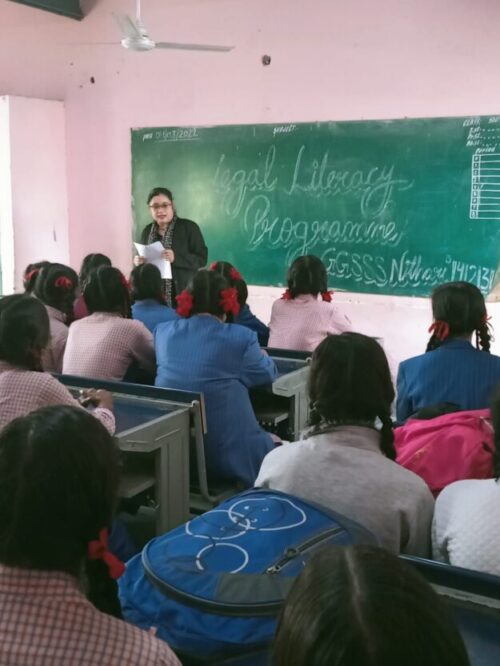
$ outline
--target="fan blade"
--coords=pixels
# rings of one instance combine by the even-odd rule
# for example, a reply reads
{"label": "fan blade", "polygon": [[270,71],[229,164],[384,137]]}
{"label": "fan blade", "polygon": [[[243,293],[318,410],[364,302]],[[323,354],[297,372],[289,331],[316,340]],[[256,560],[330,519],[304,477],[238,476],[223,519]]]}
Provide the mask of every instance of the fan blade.
{"label": "fan blade", "polygon": [[141,33],[139,28],[133,20],[128,15],[120,14],[113,14],[114,17],[123,35],[132,39],[136,39],[141,37]]}
{"label": "fan blade", "polygon": [[184,43],[162,42],[156,42],[156,48],[171,49],[185,50],[202,51],[208,51],[227,52],[232,50],[235,48],[232,46],[210,45],[204,44],[190,44]]}

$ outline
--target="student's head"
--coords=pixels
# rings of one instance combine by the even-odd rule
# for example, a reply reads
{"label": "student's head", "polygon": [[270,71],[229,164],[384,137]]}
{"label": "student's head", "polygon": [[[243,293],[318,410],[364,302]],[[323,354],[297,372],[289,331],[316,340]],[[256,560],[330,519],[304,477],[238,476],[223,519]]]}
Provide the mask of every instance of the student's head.
{"label": "student's head", "polygon": [[102,610],[119,615],[115,582],[110,579],[108,569],[102,560],[89,560],[87,556],[89,542],[98,539],[101,529],[111,527],[118,487],[118,451],[113,439],[101,423],[82,408],[60,406],[40,409],[10,423],[0,434],[0,562],[5,565],[28,569],[62,571],[79,578],[84,570],[89,584],[88,595],[91,601]]}
{"label": "student's head", "polygon": [[238,313],[240,307],[238,301],[237,292],[220,273],[208,270],[199,270],[194,276],[186,289],[177,296],[177,312],[182,316],[187,317],[197,314],[210,314],[230,323]]}
{"label": "student's head", "polygon": [[46,267],[50,265],[50,262],[46,261],[39,261],[41,262],[32,263],[28,264],[23,274],[23,287],[26,293],[30,294],[33,290],[38,276],[41,269]]}
{"label": "student's head", "polygon": [[447,339],[458,337],[470,338],[475,331],[476,335],[476,346],[488,352],[490,347],[490,336],[488,328],[486,307],[484,299],[478,288],[469,282],[451,282],[439,286],[432,292],[432,309],[434,322],[432,326],[433,331],[427,346],[427,351],[434,349]]}
{"label": "student's head", "polygon": [[130,307],[130,295],[127,281],[123,274],[116,268],[107,266],[101,266],[90,273],[89,278],[84,290],[84,299],[90,313],[99,312],[106,312],[115,313],[127,318],[131,318]]}
{"label": "student's head", "polygon": [[211,263],[210,270],[217,272],[224,276],[230,286],[236,289],[238,296],[238,301],[241,309],[246,304],[248,297],[248,290],[247,285],[243,277],[235,267],[230,262],[220,261]]}
{"label": "student's head", "polygon": [[147,299],[152,299],[162,304],[166,303],[163,295],[163,291],[161,274],[158,268],[154,264],[145,263],[134,268],[130,275],[131,297],[133,301],[139,301]]}
{"label": "student's head", "polygon": [[295,582],[279,619],[272,666],[406,666],[467,666],[469,662],[463,641],[447,608],[427,582],[408,564],[386,551],[371,546],[327,547],[313,557]]}
{"label": "student's head", "polygon": [[40,371],[42,351],[47,347],[49,340],[49,320],[46,308],[38,299],[25,295],[12,295],[0,298],[0,359],[24,369]]}
{"label": "student's head", "polygon": [[311,255],[306,255],[296,258],[289,268],[287,278],[288,290],[292,299],[302,294],[310,294],[316,296],[327,292],[327,272],[324,264],[318,257]]}
{"label": "student's head", "polygon": [[82,262],[79,275],[79,284],[81,289],[84,289],[88,280],[90,273],[101,266],[111,266],[112,264],[111,260],[106,255],[98,253],[93,253],[85,256]]}
{"label": "student's head", "polygon": [[73,311],[73,305],[78,284],[78,277],[75,271],[71,268],[65,265],[57,263],[53,263],[41,270],[35,285],[34,294],[41,302],[62,312],[66,315],[68,322],[72,319]]}
{"label": "student's head", "polygon": [[175,206],[173,196],[171,191],[164,187],[155,187],[148,193],[147,202],[153,220],[161,227],[163,227],[170,222],[171,222],[175,215]]}
{"label": "student's head", "polygon": [[326,337],[313,352],[308,388],[311,407],[310,421],[312,425],[319,429],[337,424],[351,424],[362,423],[373,424],[378,416],[382,424],[381,435],[381,448],[384,454],[392,460],[396,458],[393,440],[393,432],[391,416],[391,407],[395,394],[387,359],[381,346],[373,339],[362,334],[350,332]]}

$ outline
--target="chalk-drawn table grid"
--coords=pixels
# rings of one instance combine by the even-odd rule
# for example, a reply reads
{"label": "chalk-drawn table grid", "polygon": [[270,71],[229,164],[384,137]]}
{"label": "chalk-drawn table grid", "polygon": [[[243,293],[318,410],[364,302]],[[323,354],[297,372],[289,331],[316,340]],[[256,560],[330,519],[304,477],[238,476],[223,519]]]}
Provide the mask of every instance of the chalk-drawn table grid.
{"label": "chalk-drawn table grid", "polygon": [[470,219],[496,220],[500,220],[500,153],[489,153],[487,154],[474,154],[472,158]]}

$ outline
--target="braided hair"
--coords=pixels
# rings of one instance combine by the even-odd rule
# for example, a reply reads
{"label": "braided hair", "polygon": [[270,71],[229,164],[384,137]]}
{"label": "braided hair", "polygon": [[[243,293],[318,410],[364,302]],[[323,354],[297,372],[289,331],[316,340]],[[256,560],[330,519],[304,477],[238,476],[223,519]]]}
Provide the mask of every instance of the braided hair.
{"label": "braided hair", "polygon": [[476,337],[476,347],[489,353],[491,337],[487,321],[487,313],[484,298],[479,289],[473,284],[466,282],[451,282],[439,286],[432,292],[432,311],[435,324],[444,324],[446,333],[438,336],[438,331],[434,330],[428,342],[426,351],[431,351],[441,345],[444,340],[457,337],[470,337],[475,331]]}
{"label": "braided hair", "polygon": [[373,427],[377,418],[381,421],[380,440],[381,451],[391,460],[395,460],[396,456],[391,415],[391,407],[395,394],[387,360],[383,349],[374,339],[358,333],[347,332],[340,335],[331,335],[324,339],[313,353],[308,389],[311,408],[310,419],[313,434],[340,424],[369,425]]}
{"label": "braided hair", "polygon": [[99,312],[105,312],[116,313],[126,318],[132,318],[130,294],[127,281],[124,275],[116,268],[109,266],[101,266],[90,273],[89,277],[84,290],[84,299],[90,313]]}
{"label": "braided hair", "polygon": [[220,273],[226,280],[229,286],[236,289],[240,308],[244,307],[248,298],[248,289],[247,284],[240,273],[237,270],[231,262],[221,261],[211,263],[210,270]]}
{"label": "braided hair", "polygon": [[23,287],[26,294],[32,294],[40,270],[50,265],[49,261],[44,260],[44,261],[37,262],[28,264],[23,274]]}
{"label": "braided hair", "polygon": [[59,406],[40,409],[11,422],[0,434],[0,562],[5,565],[34,570],[45,570],[65,572],[80,580],[90,600],[99,610],[121,618],[116,582],[110,578],[107,566],[101,559],[91,561],[87,558],[88,544],[97,538],[101,529],[111,527],[118,487],[118,451],[113,439],[99,420],[78,407]]}
{"label": "braided hair", "polygon": [[4,297],[0,300],[0,359],[28,370],[35,371],[42,371],[41,356],[42,351],[47,347],[49,340],[49,320],[47,311],[43,304],[37,299],[25,294],[18,294]]}
{"label": "braided hair", "polygon": [[287,278],[288,290],[292,299],[300,295],[305,295],[309,294],[316,296],[321,293],[325,293],[328,289],[327,282],[327,273],[326,268],[322,261],[317,257],[312,255],[307,255],[296,258],[289,268]]}
{"label": "braided hair", "polygon": [[162,280],[160,271],[155,265],[148,263],[144,263],[134,268],[130,274],[131,296],[133,302],[149,299],[155,300],[160,304],[166,306],[163,290]]}
{"label": "braided hair", "polygon": [[73,316],[73,306],[78,285],[78,277],[75,271],[68,266],[57,263],[52,263],[46,267],[42,268],[35,283],[34,294],[41,302],[62,312],[66,318],[66,323],[71,323]]}

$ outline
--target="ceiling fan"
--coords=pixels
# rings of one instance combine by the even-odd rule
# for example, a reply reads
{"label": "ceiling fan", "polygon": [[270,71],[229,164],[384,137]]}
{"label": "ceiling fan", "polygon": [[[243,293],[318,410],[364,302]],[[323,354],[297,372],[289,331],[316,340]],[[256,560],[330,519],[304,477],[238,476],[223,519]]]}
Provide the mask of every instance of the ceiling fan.
{"label": "ceiling fan", "polygon": [[156,42],[151,39],[145,26],[141,18],[141,0],[136,0],[136,15],[135,19],[128,15],[124,14],[114,14],[115,18],[119,26],[123,36],[121,44],[124,48],[135,51],[149,51],[155,48],[188,50],[203,51],[213,51],[224,52],[231,51],[234,47],[230,46],[168,42]]}

